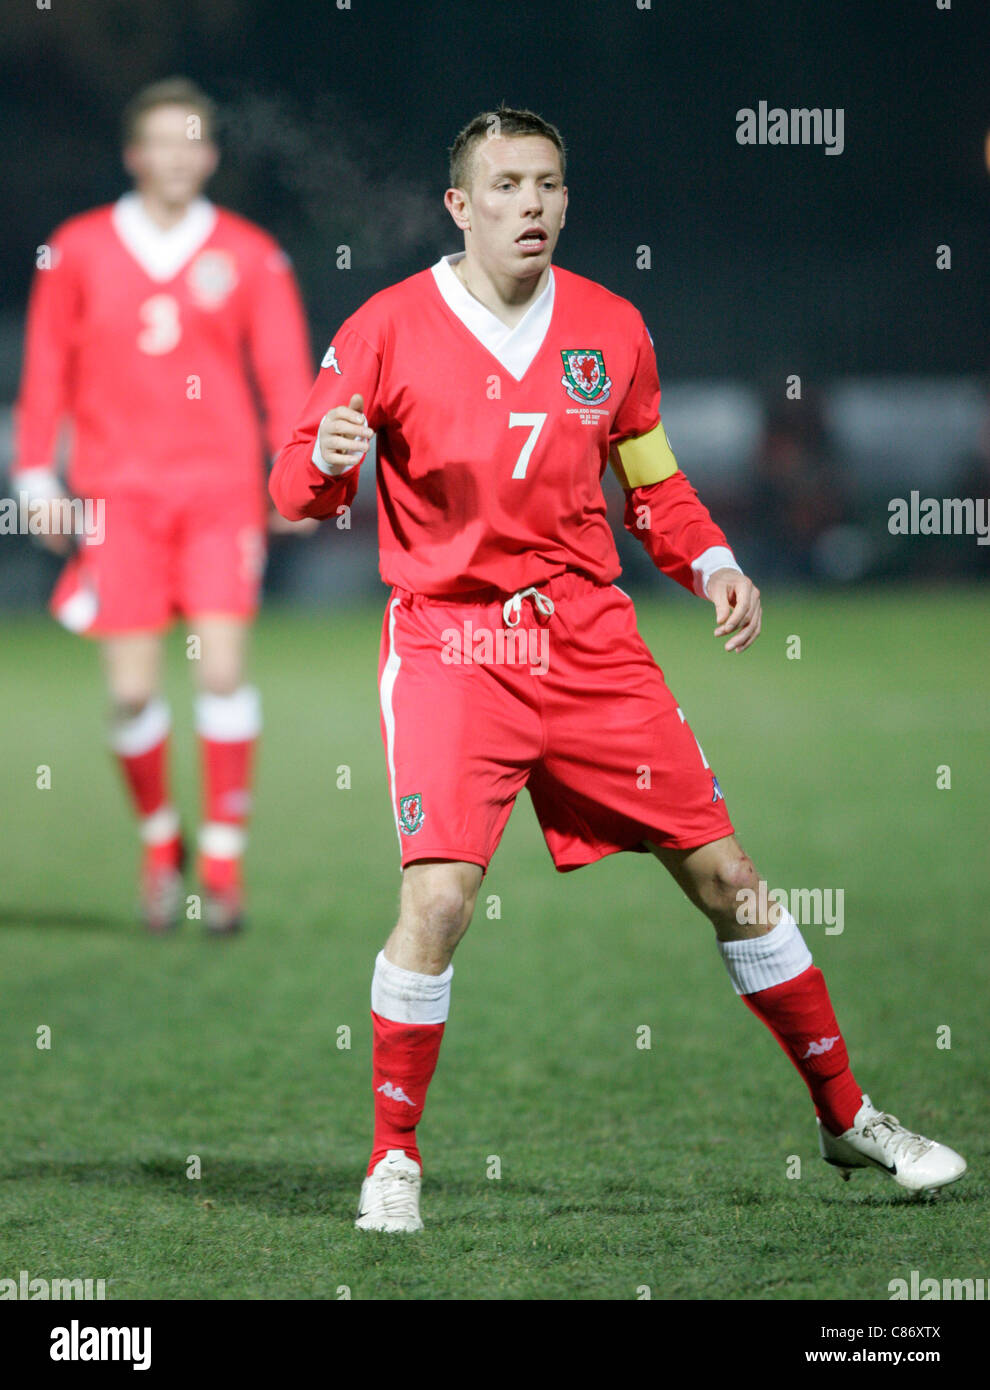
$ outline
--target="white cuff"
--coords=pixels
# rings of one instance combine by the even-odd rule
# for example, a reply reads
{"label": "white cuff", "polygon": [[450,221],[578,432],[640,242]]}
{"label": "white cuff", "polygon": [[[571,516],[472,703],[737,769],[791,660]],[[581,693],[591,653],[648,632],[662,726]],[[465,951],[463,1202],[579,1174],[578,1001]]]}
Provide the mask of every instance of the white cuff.
{"label": "white cuff", "polygon": [[139,826],[139,832],[142,843],[151,846],[163,845],[176,838],[180,832],[180,823],[178,813],[172,805],[166,804],[158,810],[141,819]]}
{"label": "white cuff", "polygon": [[138,715],[129,717],[125,716],[116,718],[111,721],[108,732],[110,746],[114,752],[125,757],[139,756],[149,751],[165,739],[171,729],[171,716],[168,704],[160,695],[150,699]]}
{"label": "white cuff", "polygon": [[794,918],[787,910],[781,907],[780,919],[775,927],[761,937],[727,941],[718,941],[717,945],[736,993],[740,995],[753,994],[786,982],[803,973],[813,964],[813,959]]}
{"label": "white cuff", "polygon": [[195,725],[197,733],[209,741],[218,742],[242,742],[254,739],[260,735],[262,724],[261,702],[258,690],[251,685],[244,685],[228,695],[219,695],[208,692],[199,692],[195,698]]}
{"label": "white cuff", "polygon": [[57,475],[53,470],[42,468],[32,468],[13,475],[12,480],[17,486],[18,490],[27,494],[31,502],[38,500],[48,500],[64,495],[64,489]]}
{"label": "white cuff", "polygon": [[379,1016],[394,1022],[413,1024],[431,1024],[446,1023],[449,1012],[453,966],[449,965],[440,975],[432,976],[408,971],[388,961],[382,949],[376,958],[371,994],[371,1008]]}
{"label": "white cuff", "polygon": [[694,577],[694,592],[701,597],[708,598],[708,581],[717,570],[727,568],[743,573],[731,550],[722,546],[715,546],[707,549],[692,562],[691,567]]}
{"label": "white cuff", "polygon": [[[319,439],[319,434],[326,416],[321,419],[318,429],[311,460],[316,467],[327,476],[338,477],[358,466],[363,460],[368,450],[368,445],[363,449],[360,456],[351,464],[347,465],[332,472],[330,468],[324,461],[320,450]],[[367,425],[367,417],[362,415],[363,423]]]}
{"label": "white cuff", "polygon": [[244,852],[247,842],[247,835],[242,825],[217,822],[206,822],[198,831],[197,842],[199,850],[205,855],[211,858],[228,859],[239,859]]}

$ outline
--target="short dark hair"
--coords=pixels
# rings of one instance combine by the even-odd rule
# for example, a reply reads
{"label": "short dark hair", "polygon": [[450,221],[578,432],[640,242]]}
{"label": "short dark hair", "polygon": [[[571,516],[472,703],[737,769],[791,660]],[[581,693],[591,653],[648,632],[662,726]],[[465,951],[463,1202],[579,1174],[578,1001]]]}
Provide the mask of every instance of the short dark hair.
{"label": "short dark hair", "polygon": [[449,174],[451,187],[469,189],[473,168],[473,155],[475,147],[482,139],[518,136],[538,136],[549,140],[556,148],[559,154],[562,177],[565,171],[566,153],[563,138],[557,128],[532,111],[508,107],[503,104],[496,109],[479,113],[459,132],[450,150]]}
{"label": "short dark hair", "polygon": [[143,117],[152,110],[165,105],[183,106],[193,110],[201,117],[203,139],[213,139],[217,117],[216,106],[206,93],[192,81],[183,77],[171,77],[143,87],[128,103],[122,116],[122,133],[125,146],[134,142],[138,135],[138,128]]}

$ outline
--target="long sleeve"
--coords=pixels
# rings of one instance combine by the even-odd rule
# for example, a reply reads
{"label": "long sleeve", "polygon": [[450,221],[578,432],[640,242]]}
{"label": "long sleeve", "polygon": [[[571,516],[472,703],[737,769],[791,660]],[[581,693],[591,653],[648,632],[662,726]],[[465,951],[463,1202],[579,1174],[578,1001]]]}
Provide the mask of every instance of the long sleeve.
{"label": "long sleeve", "polygon": [[53,471],[60,426],[68,410],[73,353],[80,325],[81,295],[71,256],[71,243],[68,253],[58,232],[47,245],[51,259],[49,267],[36,270],[28,306],[25,348],[19,395],[15,409],[15,437],[12,475],[17,478],[28,474]]}
{"label": "long sleeve", "polygon": [[653,341],[643,324],[639,343],[635,373],[612,429],[610,461],[626,495],[624,522],[626,530],[640,541],[657,568],[695,594],[706,597],[708,577],[718,568],[739,568],[724,535],[677,464],[659,415],[660,389]]}
{"label": "long sleeve", "polygon": [[252,283],[248,332],[250,359],[261,400],[268,453],[273,457],[289,435],[312,382],[313,368],[304,309],[290,262],[273,240],[262,256]]}
{"label": "long sleeve", "polygon": [[278,454],[269,481],[269,490],[278,512],[292,520],[313,517],[323,519],[336,515],[340,506],[350,506],[357,490],[360,464],[332,477],[313,460],[320,424],[325,414],[335,407],[348,405],[354,394],[360,394],[364,401],[364,412],[372,429],[378,429],[383,422],[377,409],[377,399],[380,365],[377,353],[362,337],[345,324],[324,357],[320,372],[303,407],[289,441]]}
{"label": "long sleeve", "polygon": [[657,483],[625,489],[626,502],[624,520],[625,529],[638,539],[659,570],[698,596],[707,596],[707,578],[718,568],[738,568],[723,531],[715,523],[684,474],[678,469]]}

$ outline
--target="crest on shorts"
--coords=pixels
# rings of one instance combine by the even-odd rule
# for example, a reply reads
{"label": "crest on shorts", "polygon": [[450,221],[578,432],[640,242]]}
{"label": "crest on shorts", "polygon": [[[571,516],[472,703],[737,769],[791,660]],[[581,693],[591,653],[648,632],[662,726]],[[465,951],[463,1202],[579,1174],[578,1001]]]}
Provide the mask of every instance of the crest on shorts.
{"label": "crest on shorts", "polygon": [[400,827],[403,833],[409,835],[415,834],[422,826],[424,819],[423,800],[421,794],[417,793],[402,797],[399,802],[399,819]]}
{"label": "crest on shorts", "polygon": [[210,311],[221,306],[237,284],[238,276],[233,256],[225,250],[209,250],[201,253],[193,262],[186,276],[189,290],[199,307]]}
{"label": "crest on shorts", "polygon": [[595,349],[571,349],[560,351],[565,371],[561,381],[569,397],[583,404],[596,404],[609,398],[612,383],[606,373],[602,350]]}

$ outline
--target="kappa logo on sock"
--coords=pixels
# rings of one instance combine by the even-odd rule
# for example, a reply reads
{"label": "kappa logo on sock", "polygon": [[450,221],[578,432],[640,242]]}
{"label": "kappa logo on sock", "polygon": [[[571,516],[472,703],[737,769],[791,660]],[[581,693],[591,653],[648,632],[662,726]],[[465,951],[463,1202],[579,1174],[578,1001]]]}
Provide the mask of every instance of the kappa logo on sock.
{"label": "kappa logo on sock", "polygon": [[414,1107],[415,1103],[405,1093],[401,1086],[395,1087],[390,1081],[386,1080],[383,1085],[377,1088],[378,1092],[382,1093],[388,1098],[396,1101],[400,1101]]}
{"label": "kappa logo on sock", "polygon": [[251,792],[246,789],[230,789],[219,798],[218,813],[245,820],[251,811]]}
{"label": "kappa logo on sock", "polygon": [[833,1037],[824,1037],[819,1041],[811,1041],[807,1051],[800,1060],[807,1060],[808,1058],[823,1055],[831,1050],[835,1043],[840,1041],[840,1036]]}

